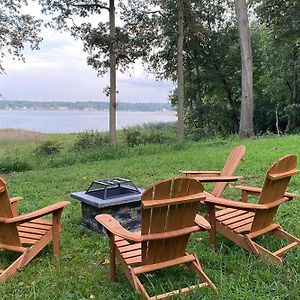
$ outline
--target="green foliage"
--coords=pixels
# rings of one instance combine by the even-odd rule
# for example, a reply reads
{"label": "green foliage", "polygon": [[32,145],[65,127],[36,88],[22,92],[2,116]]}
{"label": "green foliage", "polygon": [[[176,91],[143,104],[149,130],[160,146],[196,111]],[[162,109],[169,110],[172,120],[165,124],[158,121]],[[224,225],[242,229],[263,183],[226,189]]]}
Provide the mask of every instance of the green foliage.
{"label": "green foliage", "polygon": [[0,174],[15,172],[19,172],[31,170],[33,168],[32,167],[28,161],[25,158],[8,156],[9,155],[5,156],[0,158]]}
{"label": "green foliage", "polygon": [[[194,138],[212,136],[226,136],[239,131],[240,105],[241,89],[240,85],[241,71],[239,41],[236,23],[236,18],[233,1],[184,1],[185,37],[184,49],[185,105],[185,125]],[[254,124],[256,133],[271,132],[294,132],[298,130],[300,124],[297,118],[292,117],[288,106],[300,103],[300,76],[299,19],[299,1],[254,0],[249,2],[255,5],[249,9],[251,24],[251,39],[253,52],[254,74]],[[177,7],[174,1],[137,1],[130,1],[123,17],[125,24],[135,24],[139,31],[152,31],[157,30],[158,35],[151,41],[156,51],[148,52],[144,59],[152,72],[159,78],[166,78],[177,82],[177,63],[176,58],[177,48]],[[174,90],[170,97],[173,107],[177,108],[177,90]]]}
{"label": "green foliage", "polygon": [[[104,19],[98,17],[99,23],[89,22],[90,19],[110,10],[109,5],[106,1],[96,1],[84,0],[79,4],[73,1],[65,0],[60,1],[52,0],[38,0],[42,7],[42,12],[46,14],[52,15],[51,25],[58,29],[63,29],[69,31],[74,38],[82,40],[84,49],[88,54],[87,63],[93,67],[98,73],[102,75],[107,72],[110,66],[109,60],[109,56],[112,44],[114,44],[114,51],[116,55],[116,63],[120,70],[123,71],[128,68],[130,64],[140,57],[144,55],[147,51],[151,51],[151,46],[149,41],[155,35],[155,31],[143,32],[132,31],[130,26],[116,26],[115,31],[115,36],[111,38],[109,29],[110,24]],[[115,5],[117,11],[123,16],[123,1],[119,1],[118,6]]]}
{"label": "green foliage", "polygon": [[57,141],[48,140],[43,142],[39,145],[37,147],[34,151],[36,154],[45,155],[49,155],[61,153],[60,152],[62,148],[62,144]]}
{"label": "green foliage", "polygon": [[[27,2],[23,0],[0,0],[0,55],[1,61],[4,56],[8,54],[14,57],[19,59],[24,60],[22,53],[25,43],[29,43],[32,49],[38,49],[41,39],[39,36],[41,24],[41,20],[37,20],[32,16],[22,13],[21,8],[21,4],[27,4]],[[0,74],[4,72],[4,69],[0,60]]]}
{"label": "green foliage", "polygon": [[107,133],[99,133],[101,132],[90,130],[92,131],[81,132],[83,133],[78,133],[76,140],[74,144],[74,148],[78,150],[86,150],[92,148],[108,145],[109,141]]}
{"label": "green foliage", "polygon": [[123,133],[124,139],[126,144],[132,147],[132,146],[150,144],[154,144],[169,143],[172,141],[174,141],[169,131],[166,131],[151,129],[142,130],[137,127],[135,127],[131,128],[123,129]]}
{"label": "green foliage", "polygon": [[133,128],[123,129],[123,133],[125,140],[126,144],[128,144],[130,146],[135,146],[143,143],[143,141],[141,135],[142,135],[140,131]]}

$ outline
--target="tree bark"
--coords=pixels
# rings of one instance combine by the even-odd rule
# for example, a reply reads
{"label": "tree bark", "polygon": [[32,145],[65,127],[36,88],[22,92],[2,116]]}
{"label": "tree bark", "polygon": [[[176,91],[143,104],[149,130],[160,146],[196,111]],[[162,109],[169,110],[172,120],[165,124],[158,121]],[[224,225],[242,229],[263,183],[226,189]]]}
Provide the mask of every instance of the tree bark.
{"label": "tree bark", "polygon": [[183,4],[183,0],[177,0],[178,16],[178,34],[177,49],[178,79],[178,117],[177,138],[179,142],[183,142],[184,140],[184,85],[183,62],[183,53],[184,31],[184,27]]}
{"label": "tree bark", "polygon": [[117,141],[116,134],[116,65],[115,42],[115,9],[114,0],[109,0],[109,11],[110,33],[110,41],[111,39],[110,48],[110,91],[109,120],[109,136],[110,144],[112,145],[116,145]]}
{"label": "tree bark", "polygon": [[253,70],[252,53],[249,24],[247,10],[247,5],[246,0],[235,0],[235,6],[237,18],[239,34],[239,38],[241,51],[242,73],[242,92],[241,105],[240,124],[239,133],[240,137],[245,138],[250,137],[254,135],[253,116]]}

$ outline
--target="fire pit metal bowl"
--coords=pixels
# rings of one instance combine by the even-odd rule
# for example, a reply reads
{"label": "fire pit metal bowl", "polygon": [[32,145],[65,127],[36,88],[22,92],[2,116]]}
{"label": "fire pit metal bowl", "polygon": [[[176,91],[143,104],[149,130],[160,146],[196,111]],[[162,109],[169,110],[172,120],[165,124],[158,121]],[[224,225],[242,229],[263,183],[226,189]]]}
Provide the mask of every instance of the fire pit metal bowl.
{"label": "fire pit metal bowl", "polygon": [[115,217],[125,228],[133,230],[138,230],[140,226],[140,218],[141,210],[140,205],[141,195],[143,190],[136,187],[131,180],[118,177],[111,178],[94,181],[92,182],[86,191],[76,192],[71,193],[71,197],[81,202],[82,214],[82,225],[91,230],[101,233],[103,232],[102,226],[95,220],[95,216],[102,213],[108,213]]}

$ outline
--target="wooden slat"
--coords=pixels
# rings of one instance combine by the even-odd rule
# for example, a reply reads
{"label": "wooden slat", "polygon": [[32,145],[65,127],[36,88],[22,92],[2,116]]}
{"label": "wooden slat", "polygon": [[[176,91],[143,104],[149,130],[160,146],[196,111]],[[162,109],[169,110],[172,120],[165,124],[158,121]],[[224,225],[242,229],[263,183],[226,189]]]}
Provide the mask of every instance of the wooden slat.
{"label": "wooden slat", "polygon": [[200,288],[209,287],[209,285],[206,281],[205,283],[197,284],[199,285],[194,285],[184,288],[162,294],[151,297],[150,296],[150,300],[158,300],[167,299],[171,297],[179,294],[179,293],[184,295],[185,294],[192,290],[197,289],[195,288]]}
{"label": "wooden slat", "polygon": [[[157,233],[164,232],[167,212],[168,210],[168,205],[163,207],[156,207],[152,208],[150,224],[149,225],[149,233]],[[161,248],[164,242],[162,241],[152,241],[147,243],[147,249],[145,261],[145,264],[151,264],[158,261],[164,259],[165,253],[162,253]],[[170,189],[173,182],[169,180],[161,182],[154,187],[153,198],[152,202],[160,201],[164,201],[162,200],[170,198]]]}
{"label": "wooden slat", "polygon": [[115,241],[118,241],[123,240],[125,239],[119,236],[115,235],[114,237]]}
{"label": "wooden slat", "polygon": [[[227,159],[221,172],[220,176],[232,176],[234,173],[238,165],[243,158],[246,150],[245,146],[241,145],[238,146],[232,150]],[[214,186],[212,190],[211,194],[216,197],[220,197],[222,194],[224,190],[227,185],[227,182],[217,182]]]}
{"label": "wooden slat", "polygon": [[25,232],[19,232],[20,239],[21,238],[27,238],[35,240],[39,240],[43,235],[33,234]]}
{"label": "wooden slat", "polygon": [[[242,221],[251,217],[253,217],[254,214],[252,213],[243,213],[243,211],[241,211],[241,214],[235,217],[228,219],[227,219],[224,221],[222,221],[222,224],[227,225],[225,226],[237,224]],[[231,227],[229,228],[233,228],[235,227]]]}
{"label": "wooden slat", "polygon": [[271,224],[271,225],[260,230],[253,232],[252,232],[246,235],[251,239],[253,239],[266,233],[273,231],[278,228],[280,228],[280,225],[278,224]]}
{"label": "wooden slat", "polygon": [[141,263],[141,256],[137,256],[137,257],[125,259],[126,264],[130,265],[137,264]]}
{"label": "wooden slat", "polygon": [[37,240],[30,239],[26,238],[20,238],[21,243],[22,245],[25,244],[32,245],[36,244]]}
{"label": "wooden slat", "polygon": [[5,250],[14,251],[22,253],[26,251],[27,249],[23,247],[17,246],[8,245],[4,244],[0,244],[0,249]]}
{"label": "wooden slat", "polygon": [[141,250],[139,249],[140,250],[135,250],[127,252],[121,254],[124,259],[131,258],[139,256],[140,258],[141,254]]}
{"label": "wooden slat", "polygon": [[31,221],[31,223],[36,224],[40,224],[52,226],[52,222],[53,221],[49,220],[38,218],[39,219],[35,219]]}
{"label": "wooden slat", "polygon": [[127,241],[125,240],[121,240],[117,242],[115,242],[115,243],[117,247],[127,246],[131,244]]}
{"label": "wooden slat", "polygon": [[134,268],[133,271],[136,275],[150,272],[164,268],[175,266],[181,264],[185,264],[190,262],[195,261],[195,257],[192,255],[185,255],[185,256],[163,262],[158,263],[145,266],[142,266]]}
{"label": "wooden slat", "polygon": [[[0,243],[9,245],[19,247],[21,246],[20,241],[18,234],[17,226],[14,224],[8,224],[0,223]],[[4,180],[0,177],[0,190],[1,188],[0,197],[0,218],[4,218],[9,220],[9,219],[13,217],[14,213],[11,206],[10,199],[8,193],[6,184]]]}
{"label": "wooden slat", "polygon": [[128,246],[118,247],[118,250],[121,252],[119,253],[124,253],[130,251],[141,249],[141,243],[135,243],[137,244],[133,244]]}
{"label": "wooden slat", "polygon": [[220,210],[216,212],[216,217],[219,217],[235,211],[237,211],[237,209],[231,208],[226,208],[221,210]]}
{"label": "wooden slat", "polygon": [[249,232],[251,228],[252,222],[247,224],[234,229],[234,232],[238,233]]}
{"label": "wooden slat", "polygon": [[228,219],[236,217],[241,215],[247,213],[246,211],[236,210],[236,211],[229,213],[225,215],[220,216],[220,218],[218,215],[217,220],[221,222],[222,222]]}
{"label": "wooden slat", "polygon": [[227,226],[231,229],[234,230],[238,228],[247,224],[251,224],[253,220],[253,217],[249,217],[249,218],[243,220],[239,222],[229,225]]}
{"label": "wooden slat", "polygon": [[146,200],[142,202],[143,209],[144,208],[152,208],[164,206],[168,205],[179,204],[183,204],[187,202],[197,202],[205,199],[206,197],[204,193],[200,192],[199,193],[195,194],[196,195],[177,197],[179,198],[172,198],[157,200]]}
{"label": "wooden slat", "polygon": [[32,228],[30,228],[22,226],[17,226],[19,232],[26,232],[30,233],[43,235],[47,233],[48,231],[49,230],[44,230]]}
{"label": "wooden slat", "polygon": [[29,222],[25,223],[22,223],[22,225],[19,225],[19,226],[31,228],[39,229],[43,230],[48,231],[52,226],[40,224]]}
{"label": "wooden slat", "polygon": [[290,249],[298,245],[300,243],[296,242],[293,242],[284,247],[272,253],[275,254],[273,255],[280,256],[282,255]]}

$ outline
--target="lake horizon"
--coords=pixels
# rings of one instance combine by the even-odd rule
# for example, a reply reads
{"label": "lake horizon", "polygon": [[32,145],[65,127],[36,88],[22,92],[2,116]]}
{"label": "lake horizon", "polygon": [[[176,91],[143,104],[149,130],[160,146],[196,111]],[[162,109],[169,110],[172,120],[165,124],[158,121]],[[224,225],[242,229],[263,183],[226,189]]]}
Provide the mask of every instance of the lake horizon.
{"label": "lake horizon", "polygon": [[[0,110],[0,128],[5,128],[22,129],[44,133],[76,133],[91,130],[96,130],[102,132],[107,132],[109,124],[109,110]],[[127,111],[117,111],[117,131],[127,127],[152,123],[170,122],[174,122],[177,120],[175,111],[155,111],[151,112]]]}

